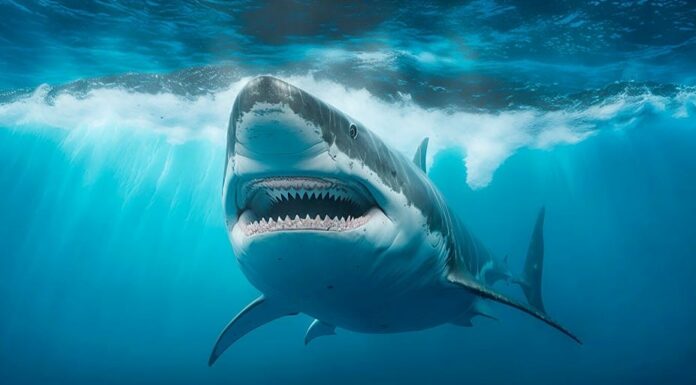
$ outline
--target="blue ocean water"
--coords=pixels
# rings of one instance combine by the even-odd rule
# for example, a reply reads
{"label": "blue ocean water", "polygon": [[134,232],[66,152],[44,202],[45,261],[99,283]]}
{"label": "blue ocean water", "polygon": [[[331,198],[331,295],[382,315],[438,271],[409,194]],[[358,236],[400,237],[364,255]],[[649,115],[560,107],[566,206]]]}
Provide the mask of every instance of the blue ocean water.
{"label": "blue ocean water", "polygon": [[[262,2],[98,2],[8,1],[0,6],[0,384],[282,383],[389,384],[479,383],[484,384],[696,384],[696,290],[696,24],[696,6],[687,1],[625,1],[555,2],[478,0],[462,2],[307,3],[298,1]],[[258,294],[237,267],[226,234],[220,198],[227,119],[236,93],[252,76],[271,73],[305,89],[352,115],[409,157],[424,136],[431,137],[430,177],[467,224],[497,256],[508,255],[514,270],[521,269],[536,211],[544,204],[547,210],[544,293],[547,310],[584,340],[581,347],[526,315],[495,305],[499,322],[478,318],[473,329],[448,325],[420,332],[369,336],[342,330],[304,346],[303,335],[311,319],[304,316],[283,318],[240,339],[212,369],[206,363],[214,341],[227,321]],[[517,288],[502,286],[502,290],[518,296]]]}

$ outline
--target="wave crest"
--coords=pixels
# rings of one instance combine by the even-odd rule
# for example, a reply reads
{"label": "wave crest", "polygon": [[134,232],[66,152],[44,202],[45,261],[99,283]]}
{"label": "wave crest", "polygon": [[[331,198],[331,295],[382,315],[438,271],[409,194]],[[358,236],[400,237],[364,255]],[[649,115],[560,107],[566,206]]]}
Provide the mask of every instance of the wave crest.
{"label": "wave crest", "polygon": [[[458,145],[464,150],[468,184],[473,188],[481,188],[489,183],[496,169],[510,156],[521,148],[549,148],[557,145],[578,143],[601,129],[615,129],[633,125],[650,113],[662,113],[677,118],[686,118],[692,115],[696,104],[696,93],[693,88],[678,87],[668,92],[655,92],[650,88],[625,87],[590,103],[576,103],[571,107],[549,111],[533,108],[491,112],[464,111],[452,108],[424,108],[411,100],[410,95],[401,93],[393,100],[387,100],[363,88],[354,88],[329,80],[322,80],[309,75],[279,77],[308,91],[357,119],[374,131],[386,142],[409,156],[425,135],[431,138],[430,158],[441,149]],[[236,95],[250,77],[238,77],[224,86],[210,87],[198,93],[178,92],[170,87],[128,87],[123,84],[99,82],[55,88],[44,84],[29,93],[13,95],[0,105],[0,125],[16,129],[43,129],[48,127],[69,130],[86,130],[96,135],[101,129],[125,135],[134,132],[164,136],[171,145],[200,140],[210,143],[215,152],[224,148],[226,131],[231,106]]]}

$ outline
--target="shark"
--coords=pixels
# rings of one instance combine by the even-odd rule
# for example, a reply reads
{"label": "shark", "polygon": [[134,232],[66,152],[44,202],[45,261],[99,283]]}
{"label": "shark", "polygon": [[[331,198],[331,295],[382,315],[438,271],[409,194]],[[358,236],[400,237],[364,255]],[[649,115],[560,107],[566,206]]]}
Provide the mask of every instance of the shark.
{"label": "shark", "polygon": [[[520,310],[554,328],[580,344],[580,339],[548,315],[544,307],[541,290],[544,253],[543,227],[545,210],[541,209],[536,219],[523,270],[520,274],[512,274],[505,259],[496,259],[451,210],[440,192],[427,176],[426,164],[428,139],[423,139],[412,160],[394,150],[360,122],[305,91],[273,76],[259,76],[250,80],[239,92],[233,104],[228,126],[226,159],[222,196],[227,231],[234,255],[242,272],[262,294],[237,314],[221,332],[209,358],[210,366],[235,342],[253,330],[282,317],[304,314],[314,318],[305,333],[305,345],[317,337],[332,335],[339,329],[362,333],[393,333],[423,330],[445,324],[471,326],[474,317],[495,318],[488,309],[489,302],[499,303]],[[515,299],[493,288],[501,280],[520,286],[527,301]],[[394,127],[391,133],[398,136],[400,128]]]}

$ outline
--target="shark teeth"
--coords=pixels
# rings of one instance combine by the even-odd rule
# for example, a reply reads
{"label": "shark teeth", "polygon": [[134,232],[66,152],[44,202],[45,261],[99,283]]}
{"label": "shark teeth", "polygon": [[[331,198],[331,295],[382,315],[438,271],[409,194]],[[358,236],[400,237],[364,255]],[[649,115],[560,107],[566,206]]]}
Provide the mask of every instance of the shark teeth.
{"label": "shark teeth", "polygon": [[283,187],[275,187],[266,189],[265,193],[275,202],[287,201],[291,199],[298,199],[310,200],[321,199],[328,199],[336,201],[342,201],[351,200],[352,197],[348,191],[340,187],[334,186],[330,186],[321,188],[309,189],[296,186],[287,186]]}
{"label": "shark teeth", "polygon": [[243,195],[240,210],[246,214],[241,222],[244,233],[251,235],[274,231],[307,230],[340,231],[350,230],[366,223],[369,210],[376,207],[376,203],[368,191],[357,182],[349,183],[340,180],[309,177],[272,177],[261,179],[256,179],[240,187]]}
{"label": "shark teeth", "polygon": [[335,185],[335,184],[327,180],[312,178],[292,177],[294,178],[274,177],[270,177],[254,183],[254,187],[272,189],[286,189],[290,188],[295,189],[313,190],[322,189],[327,189]]}
{"label": "shark teeth", "polygon": [[309,215],[302,218],[297,214],[293,219],[286,215],[285,218],[271,218],[267,221],[263,218],[259,220],[250,222],[244,226],[244,233],[248,236],[274,231],[291,230],[308,230],[331,231],[344,231],[353,229],[364,225],[368,220],[368,216],[364,215],[357,218],[351,216],[345,217],[334,217],[324,216],[323,218],[318,215],[311,219]]}
{"label": "shark teeth", "polygon": [[239,207],[244,207],[249,201],[253,199],[257,192],[261,192],[268,197],[274,202],[281,202],[293,199],[298,200],[313,200],[315,199],[332,200],[337,202],[358,200],[364,204],[361,194],[357,194],[339,181],[330,179],[307,177],[270,177],[255,180],[241,187],[240,196]]}

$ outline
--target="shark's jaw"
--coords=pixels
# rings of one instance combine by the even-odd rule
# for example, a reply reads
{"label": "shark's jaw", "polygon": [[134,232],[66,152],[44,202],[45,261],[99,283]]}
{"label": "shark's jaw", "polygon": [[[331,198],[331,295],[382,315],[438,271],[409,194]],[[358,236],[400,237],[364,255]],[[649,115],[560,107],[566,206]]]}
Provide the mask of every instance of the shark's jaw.
{"label": "shark's jaw", "polygon": [[359,183],[340,179],[311,176],[270,176],[252,180],[240,185],[237,197],[241,208],[237,224],[245,237],[270,236],[280,232],[345,232],[360,228],[381,210],[367,189]]}

